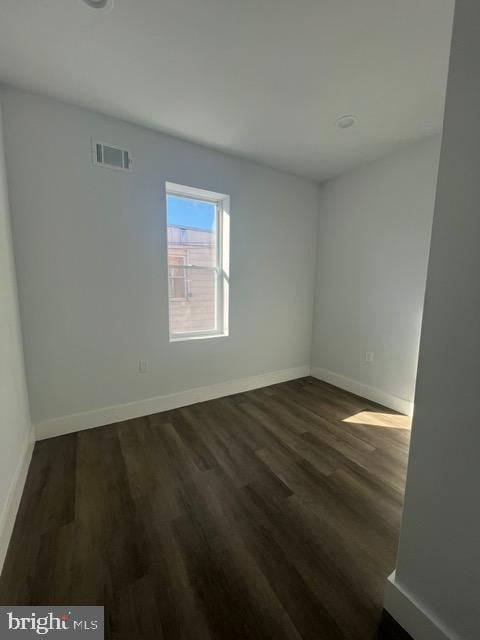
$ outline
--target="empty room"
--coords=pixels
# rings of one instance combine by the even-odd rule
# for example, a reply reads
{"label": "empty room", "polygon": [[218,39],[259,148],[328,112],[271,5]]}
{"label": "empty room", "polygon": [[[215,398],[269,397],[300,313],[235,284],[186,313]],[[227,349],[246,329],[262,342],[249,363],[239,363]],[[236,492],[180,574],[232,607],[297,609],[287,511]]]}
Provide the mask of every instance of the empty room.
{"label": "empty room", "polygon": [[479,221],[480,5],[470,0],[77,0],[0,0],[0,638],[80,637],[117,640],[478,640],[480,636],[480,450],[478,397],[480,348]]}

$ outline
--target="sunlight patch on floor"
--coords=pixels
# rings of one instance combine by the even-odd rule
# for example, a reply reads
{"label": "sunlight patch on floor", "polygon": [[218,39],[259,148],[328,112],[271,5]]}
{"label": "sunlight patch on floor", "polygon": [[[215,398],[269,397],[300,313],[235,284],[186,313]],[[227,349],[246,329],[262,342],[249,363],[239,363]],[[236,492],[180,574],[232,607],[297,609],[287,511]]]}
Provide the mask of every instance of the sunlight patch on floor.
{"label": "sunlight patch on floor", "polygon": [[411,417],[398,414],[381,413],[370,411],[362,411],[342,420],[345,422],[356,424],[360,424],[377,427],[384,427],[398,429],[411,429]]}

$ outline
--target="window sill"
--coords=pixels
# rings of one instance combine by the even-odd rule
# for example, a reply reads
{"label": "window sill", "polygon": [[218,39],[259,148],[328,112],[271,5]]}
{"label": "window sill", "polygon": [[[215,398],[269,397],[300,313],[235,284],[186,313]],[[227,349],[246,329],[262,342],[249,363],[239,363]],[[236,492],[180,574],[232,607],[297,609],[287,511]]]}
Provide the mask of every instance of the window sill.
{"label": "window sill", "polygon": [[228,337],[229,334],[226,332],[220,332],[222,333],[202,334],[187,334],[183,335],[181,334],[170,336],[169,341],[170,343],[197,340],[202,340],[214,338],[223,338]]}

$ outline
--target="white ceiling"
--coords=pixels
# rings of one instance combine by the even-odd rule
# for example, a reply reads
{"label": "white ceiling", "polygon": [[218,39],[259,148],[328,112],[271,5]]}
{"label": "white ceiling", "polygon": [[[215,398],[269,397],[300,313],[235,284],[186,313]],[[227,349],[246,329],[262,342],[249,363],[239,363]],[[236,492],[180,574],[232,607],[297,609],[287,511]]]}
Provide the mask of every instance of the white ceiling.
{"label": "white ceiling", "polygon": [[[111,13],[90,9],[80,0],[0,0],[0,80],[263,162],[301,175],[324,179],[381,154],[403,142],[441,129],[454,0],[115,0]],[[336,129],[335,122],[342,114],[356,114],[359,124],[347,130]]]}

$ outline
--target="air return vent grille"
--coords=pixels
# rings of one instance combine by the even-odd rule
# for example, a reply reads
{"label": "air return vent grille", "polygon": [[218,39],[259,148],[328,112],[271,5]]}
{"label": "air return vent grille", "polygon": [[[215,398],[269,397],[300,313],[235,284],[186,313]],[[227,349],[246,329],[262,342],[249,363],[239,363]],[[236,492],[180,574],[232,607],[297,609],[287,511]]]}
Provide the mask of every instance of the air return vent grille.
{"label": "air return vent grille", "polygon": [[131,156],[128,150],[123,149],[94,140],[92,143],[93,161],[95,165],[104,166],[117,169],[126,170],[131,170],[132,161]]}

